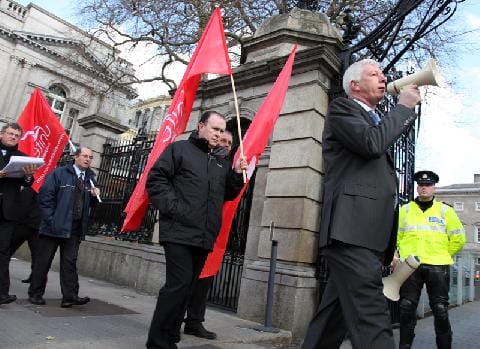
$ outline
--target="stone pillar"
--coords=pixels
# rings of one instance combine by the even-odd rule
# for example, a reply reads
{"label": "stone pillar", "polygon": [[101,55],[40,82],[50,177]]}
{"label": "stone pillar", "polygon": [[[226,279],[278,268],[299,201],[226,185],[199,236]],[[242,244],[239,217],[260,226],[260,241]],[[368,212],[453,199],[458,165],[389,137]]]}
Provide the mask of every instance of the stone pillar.
{"label": "stone pillar", "polygon": [[23,99],[28,80],[33,64],[24,58],[13,56],[9,63],[13,67],[12,71],[16,74],[12,76],[8,73],[11,85],[10,85],[8,90],[9,92],[6,96],[3,107],[6,112],[5,117],[11,121],[16,121],[24,107],[23,103]]}
{"label": "stone pillar", "polygon": [[[0,110],[6,111],[0,116],[3,122],[7,122],[10,118],[6,110],[9,103],[11,99],[12,94],[15,89],[14,84],[15,75],[18,74],[18,69],[17,58],[13,55],[11,55],[9,60],[8,60],[5,79],[4,84],[4,88],[0,89]],[[5,88],[5,86],[11,86],[11,88]]]}
{"label": "stone pillar", "polygon": [[[295,58],[294,67],[285,101],[271,139],[271,146],[262,158],[257,172],[248,233],[244,267],[238,309],[240,317],[260,322],[264,321],[270,252],[269,227],[271,221],[275,222],[278,245],[278,258],[274,299],[274,326],[291,331],[296,342],[302,339],[317,304],[317,281],[314,276],[320,218],[323,173],[321,140],[331,80],[337,77],[340,65],[338,54],[341,43],[340,36],[325,15],[297,9],[288,14],[278,15],[267,20],[244,46],[247,56],[246,63],[234,70],[234,76],[242,109],[256,111],[272,86],[295,42],[299,48]],[[228,78],[221,78],[202,82],[195,106],[199,114],[203,111],[213,109],[228,115],[232,114],[231,97]]]}
{"label": "stone pillar", "polygon": [[103,146],[106,142],[106,139],[127,131],[129,128],[120,124],[120,121],[105,114],[97,113],[82,118],[78,120],[78,124],[86,130],[83,133],[81,146],[85,146],[92,149],[94,158],[92,162],[92,168],[97,170],[100,166],[101,160],[101,155],[103,152]]}

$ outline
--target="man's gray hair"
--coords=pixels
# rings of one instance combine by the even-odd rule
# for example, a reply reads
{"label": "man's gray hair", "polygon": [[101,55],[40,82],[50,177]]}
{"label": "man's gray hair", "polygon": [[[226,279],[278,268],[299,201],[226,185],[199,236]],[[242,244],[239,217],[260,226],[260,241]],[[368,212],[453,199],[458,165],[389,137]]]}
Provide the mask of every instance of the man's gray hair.
{"label": "man's gray hair", "polygon": [[364,66],[369,65],[374,65],[380,68],[380,66],[378,62],[372,59],[364,59],[354,63],[348,67],[344,74],[343,79],[343,88],[349,98],[351,96],[351,92],[350,85],[351,81],[360,81]]}

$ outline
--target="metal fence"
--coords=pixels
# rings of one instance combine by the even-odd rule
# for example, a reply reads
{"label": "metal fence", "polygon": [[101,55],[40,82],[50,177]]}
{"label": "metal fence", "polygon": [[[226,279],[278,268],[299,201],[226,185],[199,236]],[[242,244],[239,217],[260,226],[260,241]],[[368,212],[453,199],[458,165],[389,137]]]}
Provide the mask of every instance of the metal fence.
{"label": "metal fence", "polygon": [[[125,216],[123,212],[145,167],[157,134],[149,134],[149,135],[120,140],[107,139],[103,151],[97,177],[97,184],[102,192],[102,203],[96,205],[92,210],[88,235],[104,235],[120,240],[151,244],[155,224],[158,220],[159,214],[150,204],[140,230],[122,233],[120,231]],[[214,279],[213,285],[208,295],[208,303],[232,311],[236,311],[239,296],[248,227],[248,223],[255,179],[255,174],[251,179],[237,210],[231,229],[227,250],[219,272]],[[72,160],[73,156],[68,148],[58,165],[63,165]]]}
{"label": "metal fence", "polygon": [[150,244],[155,223],[158,218],[157,212],[150,205],[139,231],[120,233],[124,218],[124,210],[144,169],[155,140],[156,134],[120,140],[108,139],[104,146],[101,163],[98,171],[97,182],[102,191],[102,204],[97,205],[93,210],[91,216],[90,234],[101,234],[123,240],[140,242]]}

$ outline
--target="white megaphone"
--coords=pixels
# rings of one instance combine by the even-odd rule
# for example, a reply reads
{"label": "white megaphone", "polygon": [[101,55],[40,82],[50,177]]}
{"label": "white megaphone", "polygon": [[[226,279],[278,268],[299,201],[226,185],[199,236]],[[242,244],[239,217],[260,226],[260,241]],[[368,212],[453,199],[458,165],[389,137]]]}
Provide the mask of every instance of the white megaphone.
{"label": "white megaphone", "polygon": [[396,95],[400,93],[401,89],[406,86],[412,84],[419,86],[431,85],[434,86],[443,86],[443,78],[439,73],[434,59],[430,59],[426,67],[419,71],[415,73],[406,76],[400,79],[391,82],[387,84],[387,92],[392,95]]}
{"label": "white megaphone", "polygon": [[404,262],[400,262],[395,268],[393,273],[387,277],[382,278],[383,284],[383,292],[385,297],[393,301],[398,301],[400,298],[399,292],[400,288],[407,278],[418,268],[421,263],[418,257],[413,255],[408,256]]}

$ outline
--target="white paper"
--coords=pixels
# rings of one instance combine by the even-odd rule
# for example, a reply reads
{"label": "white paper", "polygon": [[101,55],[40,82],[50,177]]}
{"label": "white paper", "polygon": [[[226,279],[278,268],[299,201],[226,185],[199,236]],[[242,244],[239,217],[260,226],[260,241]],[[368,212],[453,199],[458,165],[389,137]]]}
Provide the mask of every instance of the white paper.
{"label": "white paper", "polygon": [[20,178],[25,176],[25,171],[24,173],[23,168],[29,165],[34,165],[38,168],[45,164],[43,158],[23,156],[11,156],[9,162],[2,170],[6,173],[6,177],[16,177]]}

